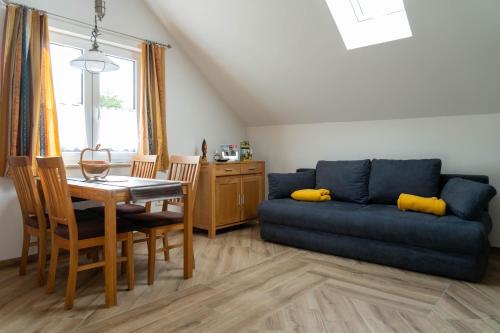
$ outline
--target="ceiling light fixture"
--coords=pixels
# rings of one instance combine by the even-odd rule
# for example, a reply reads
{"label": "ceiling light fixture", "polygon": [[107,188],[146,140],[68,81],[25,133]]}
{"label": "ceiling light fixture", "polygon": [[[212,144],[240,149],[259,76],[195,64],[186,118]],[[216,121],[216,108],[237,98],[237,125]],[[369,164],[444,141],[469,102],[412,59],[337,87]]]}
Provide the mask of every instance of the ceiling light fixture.
{"label": "ceiling light fixture", "polygon": [[95,0],[95,23],[91,38],[92,46],[90,49],[81,56],[75,59],[70,62],[71,66],[94,74],[102,72],[106,72],[118,70],[120,67],[99,50],[99,46],[97,42],[97,37],[101,35],[98,29],[97,22],[102,22],[102,19],[105,15],[105,0]]}

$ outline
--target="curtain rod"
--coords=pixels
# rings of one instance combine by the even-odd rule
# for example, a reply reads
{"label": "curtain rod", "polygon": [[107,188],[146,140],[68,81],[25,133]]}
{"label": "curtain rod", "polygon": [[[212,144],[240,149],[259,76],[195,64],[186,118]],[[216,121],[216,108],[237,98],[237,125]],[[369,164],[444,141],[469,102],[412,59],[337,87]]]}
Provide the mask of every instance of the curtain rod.
{"label": "curtain rod", "polygon": [[[59,14],[57,14],[43,10],[10,1],[0,0],[5,6],[10,4],[14,5],[21,6],[34,10],[42,12],[54,17],[68,21],[78,23],[87,27],[93,27],[94,25],[89,23],[72,18],[67,17]],[[101,31],[121,36],[127,37],[127,38],[150,43],[154,43],[170,49],[173,46],[164,43],[152,41],[132,35],[105,28],[100,28]]]}

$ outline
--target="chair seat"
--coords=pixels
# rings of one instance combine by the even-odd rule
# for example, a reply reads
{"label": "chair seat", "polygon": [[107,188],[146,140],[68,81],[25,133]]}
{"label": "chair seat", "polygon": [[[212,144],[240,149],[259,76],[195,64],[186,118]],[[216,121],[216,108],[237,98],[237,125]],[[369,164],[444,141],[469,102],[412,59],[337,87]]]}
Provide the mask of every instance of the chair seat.
{"label": "chair seat", "polygon": [[[116,212],[117,216],[123,216],[127,215],[145,213],[146,211],[145,207],[141,205],[131,204],[120,204],[122,205],[117,205]],[[96,207],[88,208],[87,210],[96,214],[103,216],[105,212],[105,210],[104,206],[100,206]]]}
{"label": "chair seat", "polygon": [[[38,221],[36,216],[30,216],[26,223],[27,225],[33,228],[37,228],[38,230]],[[50,224],[47,213],[46,215],[45,213],[46,227],[48,229],[50,228]]]}
{"label": "chair seat", "polygon": [[135,226],[145,228],[149,228],[170,225],[174,224],[183,223],[183,213],[168,211],[164,211],[160,212],[150,213],[145,213],[129,215],[122,217],[132,222]]}
{"label": "chair seat", "polygon": [[[88,211],[75,210],[75,216],[77,221],[78,233],[78,240],[100,237],[104,236],[104,221],[103,217]],[[129,221],[123,220],[119,219],[121,220],[117,220],[117,234],[122,233],[129,232],[134,230],[133,224]],[[69,239],[69,230],[67,226],[59,224],[56,228],[54,232],[59,236],[66,239]]]}

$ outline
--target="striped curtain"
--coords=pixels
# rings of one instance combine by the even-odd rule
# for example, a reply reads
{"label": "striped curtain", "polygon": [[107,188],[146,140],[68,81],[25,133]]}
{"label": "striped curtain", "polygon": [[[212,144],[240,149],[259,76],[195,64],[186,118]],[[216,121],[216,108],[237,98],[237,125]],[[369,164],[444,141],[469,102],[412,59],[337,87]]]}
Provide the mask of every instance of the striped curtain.
{"label": "striped curtain", "polygon": [[165,50],[162,46],[152,43],[143,43],[141,47],[141,100],[139,122],[139,150],[141,154],[148,155],[158,155],[159,170],[164,170],[168,169],[169,159],[167,144],[166,123],[166,112],[165,71]]}
{"label": "striped curtain", "polygon": [[0,97],[0,176],[5,174],[7,156],[29,156],[34,163],[36,156],[55,156],[60,155],[57,120],[52,77],[49,42],[48,19],[46,14],[21,6],[7,5],[2,46],[0,77],[1,90]]}

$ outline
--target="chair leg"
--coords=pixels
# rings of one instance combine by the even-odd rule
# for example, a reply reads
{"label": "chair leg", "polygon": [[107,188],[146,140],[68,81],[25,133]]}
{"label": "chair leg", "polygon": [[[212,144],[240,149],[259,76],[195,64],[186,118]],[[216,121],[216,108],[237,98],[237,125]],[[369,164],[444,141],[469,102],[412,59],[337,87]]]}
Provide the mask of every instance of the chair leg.
{"label": "chair leg", "polygon": [[25,275],[26,273],[26,269],[30,244],[31,237],[25,229],[23,232],[23,239],[22,252],[20,266],[19,274],[21,275]]}
{"label": "chair leg", "polygon": [[69,259],[69,269],[68,274],[67,285],[65,305],[65,309],[69,310],[73,308],[73,303],[75,295],[76,289],[77,278],[78,260],[78,248],[70,248]]}
{"label": "chair leg", "polygon": [[125,243],[126,253],[127,259],[126,266],[127,270],[128,286],[128,290],[133,290],[135,286],[135,278],[134,257],[134,250],[133,233],[129,232],[127,236],[127,241],[121,244],[123,245]]}
{"label": "chair leg", "polygon": [[154,283],[155,268],[156,252],[156,231],[154,228],[150,230],[148,235],[149,239],[148,246],[148,284],[151,285]]}
{"label": "chair leg", "polygon": [[170,259],[170,257],[168,245],[168,236],[166,231],[163,235],[162,239],[163,243],[164,260],[167,261],[171,260]]}
{"label": "chair leg", "polygon": [[[126,241],[122,241],[121,244],[121,256],[123,256],[127,257],[128,255],[127,249],[128,245],[128,240]],[[122,262],[120,266],[120,273],[123,274],[126,272],[127,272],[127,262]]]}
{"label": "chair leg", "polygon": [[40,234],[38,238],[38,281],[40,286],[42,286],[45,282],[45,278],[46,258],[46,231],[44,230],[39,232],[41,233]]}
{"label": "chair leg", "polygon": [[192,256],[193,270],[196,268],[195,265],[195,260],[194,249],[192,249]]}
{"label": "chair leg", "polygon": [[59,251],[59,249],[53,240],[51,247],[51,253],[49,271],[47,283],[47,293],[53,293],[54,291],[55,283],[55,279],[57,267]]}

